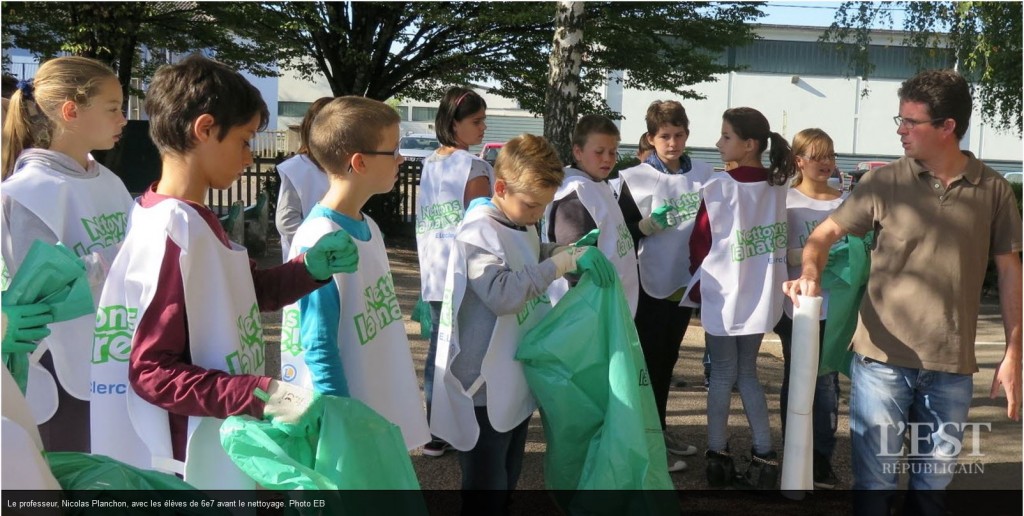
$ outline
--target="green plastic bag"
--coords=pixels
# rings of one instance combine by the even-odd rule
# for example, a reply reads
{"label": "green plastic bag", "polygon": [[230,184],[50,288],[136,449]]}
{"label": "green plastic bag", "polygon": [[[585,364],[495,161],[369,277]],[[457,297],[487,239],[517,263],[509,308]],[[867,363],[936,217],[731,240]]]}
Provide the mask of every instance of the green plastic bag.
{"label": "green plastic bag", "polygon": [[411,320],[416,321],[420,323],[420,337],[424,339],[429,339],[432,331],[432,323],[429,303],[421,298],[419,298],[414,308],[411,316]]}
{"label": "green plastic bag", "polygon": [[829,296],[824,339],[819,364],[819,375],[837,371],[849,377],[849,367],[854,352],[848,349],[857,325],[860,303],[865,291],[870,267],[870,257],[869,250],[874,232],[870,232],[862,238],[847,234],[846,242],[837,243],[830,251],[829,262],[822,275],[821,288],[828,291]]}
{"label": "green plastic bag", "polygon": [[[152,501],[158,499],[162,503],[172,500],[179,503],[174,507],[173,513],[202,515],[209,514],[231,514],[226,510],[203,505],[204,501],[208,502],[208,496],[175,476],[155,471],[138,469],[106,456],[72,452],[43,452],[54,476],[63,490],[73,492],[72,499],[86,504],[79,512],[72,511],[68,514],[89,513],[98,509],[91,507],[91,500],[114,501],[119,505],[103,506],[103,514],[116,514],[120,512],[111,509],[121,509],[120,513],[129,514],[169,512],[152,507]],[[164,492],[157,498],[154,491]],[[140,505],[133,506],[133,501]],[[120,507],[122,501],[126,506]]]}
{"label": "green plastic bag", "polygon": [[[399,427],[390,422],[358,400],[325,395],[296,425],[279,425],[245,416],[231,416],[221,426],[221,443],[228,455],[237,466],[259,484],[270,489],[297,490],[419,490],[419,485]],[[378,513],[383,514],[428,514],[421,496],[395,496],[375,501],[372,507],[352,507],[368,500],[364,497],[345,497],[342,493],[325,493],[332,511],[343,506],[346,514]]]}
{"label": "green plastic bag", "polygon": [[[95,312],[95,308],[83,263],[69,250],[63,246],[46,243],[35,239],[17,272],[4,292],[4,297],[11,296],[8,302],[12,304],[23,304],[44,303],[49,305],[55,323],[70,320]],[[4,364],[11,372],[20,390],[24,393],[27,385],[29,362],[28,352],[3,353]]]}
{"label": "green plastic bag", "polygon": [[[679,514],[678,502],[668,471],[663,435],[642,352],[628,305],[618,281],[608,288],[598,288],[587,274],[565,295],[545,318],[525,335],[515,356],[523,365],[527,381],[540,407],[547,444],[545,460],[545,484],[565,511],[572,514]],[[621,490],[617,492],[593,493],[576,496],[575,490]]]}

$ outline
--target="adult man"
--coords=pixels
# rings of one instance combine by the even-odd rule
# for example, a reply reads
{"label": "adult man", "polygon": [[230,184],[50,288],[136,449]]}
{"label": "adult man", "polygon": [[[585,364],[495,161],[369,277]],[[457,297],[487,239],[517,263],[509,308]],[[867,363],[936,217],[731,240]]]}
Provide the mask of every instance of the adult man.
{"label": "adult man", "polygon": [[[972,102],[967,82],[953,70],[925,71],[904,82],[899,90],[899,116],[894,117],[906,156],[865,176],[847,201],[813,231],[804,250],[802,277],[783,284],[783,289],[795,302],[798,295],[818,295],[820,277],[831,245],[848,233],[859,235],[876,230],[870,275],[852,345],[850,417],[854,490],[894,490],[900,470],[910,472],[908,504],[913,513],[941,510],[942,493],[924,494],[924,490],[944,490],[952,478],[972,396],[972,374],[977,371],[974,346],[981,288],[989,256],[994,259],[999,275],[999,292],[1007,344],[1004,357],[997,368],[990,395],[995,398],[1001,384],[1007,395],[1007,417],[1018,421],[1021,413],[1021,219],[1007,181],[958,145],[969,124]],[[857,497],[856,512],[884,514],[890,499],[882,495]],[[903,439],[908,427],[912,435],[907,462],[901,463]]]}

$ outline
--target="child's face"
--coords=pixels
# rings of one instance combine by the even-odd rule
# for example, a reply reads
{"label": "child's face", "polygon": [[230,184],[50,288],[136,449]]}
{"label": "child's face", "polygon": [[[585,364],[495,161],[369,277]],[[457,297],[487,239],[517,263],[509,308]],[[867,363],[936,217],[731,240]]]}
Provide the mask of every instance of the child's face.
{"label": "child's face", "polygon": [[220,125],[210,125],[207,130],[202,124],[199,129],[204,133],[190,153],[194,153],[200,168],[203,172],[210,187],[217,189],[225,189],[230,187],[253,161],[252,152],[250,142],[255,136],[260,124],[260,118],[257,113],[244,125],[231,127],[223,139],[218,139],[221,129]]}
{"label": "child's face", "polygon": [[808,151],[796,157],[796,164],[800,174],[808,181],[816,183],[826,183],[831,176],[835,166],[835,159],[834,155],[830,149],[808,149]]}
{"label": "child's face", "polygon": [[674,161],[679,160],[685,151],[685,147],[688,136],[688,132],[684,127],[675,125],[661,125],[653,136],[648,135],[648,140],[654,148],[659,158],[663,161]]}
{"label": "child's face", "polygon": [[751,140],[745,140],[739,137],[728,122],[723,120],[721,131],[721,136],[716,145],[724,162],[733,161],[739,163],[751,151],[751,143],[757,144]]}
{"label": "child's face", "polygon": [[619,139],[612,135],[592,133],[587,138],[583,148],[573,145],[573,153],[577,166],[595,180],[601,181],[607,178],[616,162]]}
{"label": "child's face", "polygon": [[67,122],[67,128],[85,143],[87,143],[90,150],[103,150],[110,149],[119,141],[123,128],[127,122],[122,109],[123,95],[119,81],[112,77],[103,81],[96,95],[91,98],[88,106],[76,106],[77,116]]}
{"label": "child's face", "polygon": [[484,109],[481,110],[460,120],[453,122],[453,133],[457,142],[462,146],[467,147],[480,144],[483,140],[486,129],[486,113]]}
{"label": "child's face", "polygon": [[526,226],[538,223],[544,215],[545,209],[552,201],[557,190],[557,187],[539,188],[531,192],[523,191],[519,192],[511,190],[503,179],[498,179],[495,183],[495,194],[493,200],[510,221],[521,226]]}
{"label": "child's face", "polygon": [[404,158],[398,152],[400,137],[400,129],[398,123],[381,130],[380,141],[377,149],[367,149],[362,153],[358,153],[362,158],[363,167],[362,171],[373,194],[387,193],[392,190],[398,177],[398,166],[404,162]]}

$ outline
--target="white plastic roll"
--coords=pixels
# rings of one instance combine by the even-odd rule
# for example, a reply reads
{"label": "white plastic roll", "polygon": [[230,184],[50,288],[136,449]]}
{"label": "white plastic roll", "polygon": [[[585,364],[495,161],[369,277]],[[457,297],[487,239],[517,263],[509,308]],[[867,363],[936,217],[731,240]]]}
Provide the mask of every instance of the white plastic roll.
{"label": "white plastic roll", "polygon": [[791,348],[789,366],[790,374],[784,456],[781,485],[782,491],[802,491],[813,490],[813,447],[812,410],[818,368],[819,352],[819,329],[822,298],[799,296],[799,307],[794,308]]}

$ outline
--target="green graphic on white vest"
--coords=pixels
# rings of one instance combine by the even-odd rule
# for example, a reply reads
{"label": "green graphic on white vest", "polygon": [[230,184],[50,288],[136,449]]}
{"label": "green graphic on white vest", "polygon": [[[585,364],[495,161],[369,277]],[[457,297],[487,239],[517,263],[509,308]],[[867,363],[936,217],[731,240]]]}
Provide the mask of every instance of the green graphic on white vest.
{"label": "green graphic on white vest", "polygon": [[634,245],[633,240],[626,225],[623,223],[617,224],[617,239],[616,244],[617,254],[620,258],[624,256],[628,253],[634,250]]}
{"label": "green graphic on white vest", "polygon": [[673,208],[669,214],[671,220],[670,225],[674,226],[680,223],[694,219],[698,210],[701,201],[699,192],[686,192],[675,198],[666,199],[666,204],[671,205]]}
{"label": "green graphic on white vest", "polygon": [[392,274],[388,272],[364,290],[365,312],[355,315],[354,320],[360,344],[364,345],[375,338],[378,332],[389,324],[402,319],[400,308],[394,289]]}
{"label": "green graphic on white vest", "polygon": [[254,302],[249,313],[238,317],[237,322],[237,327],[239,334],[240,350],[225,356],[228,372],[232,374],[251,374],[261,370],[265,359],[265,353],[262,329],[258,306]]}
{"label": "green graphic on white vest", "polygon": [[546,294],[542,294],[530,300],[529,300],[521,311],[517,315],[517,324],[521,325],[529,318],[535,307],[541,304],[550,305],[550,297]]}
{"label": "green graphic on white vest", "polygon": [[111,361],[127,362],[130,355],[132,339],[137,322],[138,308],[131,308],[121,305],[111,305],[109,306],[102,306],[97,310],[92,359],[92,364],[99,364]]}
{"label": "green graphic on white vest", "polygon": [[11,278],[10,274],[5,262],[0,257],[0,291],[6,291],[10,283]]}
{"label": "green graphic on white vest", "polygon": [[420,234],[457,225],[463,218],[461,201],[456,200],[429,205],[423,208],[417,217],[416,226],[416,233]]}
{"label": "green graphic on white vest", "polygon": [[291,306],[282,311],[282,320],[281,325],[282,329],[281,342],[281,347],[282,353],[286,353],[292,356],[299,356],[302,350],[300,336],[300,311],[297,306]]}
{"label": "green graphic on white vest", "polygon": [[453,319],[453,308],[452,304],[453,300],[453,290],[451,287],[447,287],[444,292],[442,298],[442,308],[439,318],[439,326],[446,327],[451,327]]}
{"label": "green graphic on white vest", "polygon": [[117,212],[109,214],[101,215],[90,218],[83,218],[81,221],[91,242],[79,242],[74,245],[73,249],[79,257],[87,255],[99,250],[115,245],[124,239],[127,225],[127,214],[123,212]]}
{"label": "green graphic on white vest", "polygon": [[740,262],[753,257],[772,253],[779,249],[784,249],[788,243],[787,222],[780,222],[775,224],[756,226],[748,230],[737,229],[735,233],[735,241],[730,244],[730,254],[734,262]]}

